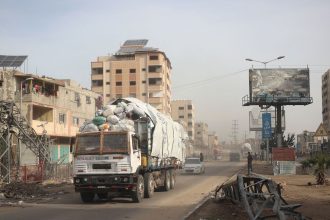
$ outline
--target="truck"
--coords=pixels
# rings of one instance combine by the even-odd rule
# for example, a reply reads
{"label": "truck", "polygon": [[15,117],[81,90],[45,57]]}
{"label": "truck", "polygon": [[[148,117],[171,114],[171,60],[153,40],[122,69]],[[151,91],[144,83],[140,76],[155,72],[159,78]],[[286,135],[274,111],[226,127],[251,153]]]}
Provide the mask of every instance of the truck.
{"label": "truck", "polygon": [[176,171],[182,167],[185,156],[185,141],[187,136],[183,128],[179,123],[175,122],[169,117],[162,114],[150,105],[138,100],[134,98],[120,98],[111,103],[112,107],[123,103],[127,105],[133,104],[136,109],[141,113],[138,117],[133,115],[134,121],[134,129],[128,130],[109,129],[90,132],[83,132],[77,133],[75,143],[73,154],[73,170],[75,191],[80,193],[81,200],[86,203],[92,202],[97,194],[99,199],[105,199],[117,197],[126,197],[130,198],[135,202],[140,202],[145,198],[151,198],[157,188],[166,191],[174,189],[176,181]]}

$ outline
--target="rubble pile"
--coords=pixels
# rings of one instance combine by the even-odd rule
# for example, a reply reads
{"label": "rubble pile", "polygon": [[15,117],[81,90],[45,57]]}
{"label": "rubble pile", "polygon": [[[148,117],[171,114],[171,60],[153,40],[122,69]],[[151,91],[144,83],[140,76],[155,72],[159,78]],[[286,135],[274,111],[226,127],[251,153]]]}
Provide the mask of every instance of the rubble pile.
{"label": "rubble pile", "polygon": [[15,199],[32,198],[44,196],[49,194],[44,190],[43,190],[41,186],[35,183],[34,183],[13,182],[10,182],[12,183],[2,185],[0,188],[0,192],[7,198]]}
{"label": "rubble pile", "polygon": [[140,118],[145,116],[144,111],[138,107],[135,103],[126,103],[122,101],[116,105],[112,105],[108,104],[102,109],[97,111],[96,115],[93,120],[86,121],[80,128],[78,132],[85,132],[108,131],[134,131],[134,121]]}

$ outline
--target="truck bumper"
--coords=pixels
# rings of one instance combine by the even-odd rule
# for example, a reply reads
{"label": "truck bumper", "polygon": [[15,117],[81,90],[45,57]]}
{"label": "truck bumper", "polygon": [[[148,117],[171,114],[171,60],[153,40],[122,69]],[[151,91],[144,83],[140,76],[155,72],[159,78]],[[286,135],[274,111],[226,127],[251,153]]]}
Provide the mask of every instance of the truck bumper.
{"label": "truck bumper", "polygon": [[137,177],[134,175],[79,175],[81,176],[74,177],[74,181],[75,191],[78,192],[92,192],[96,193],[109,192],[128,192],[135,191],[136,189]]}

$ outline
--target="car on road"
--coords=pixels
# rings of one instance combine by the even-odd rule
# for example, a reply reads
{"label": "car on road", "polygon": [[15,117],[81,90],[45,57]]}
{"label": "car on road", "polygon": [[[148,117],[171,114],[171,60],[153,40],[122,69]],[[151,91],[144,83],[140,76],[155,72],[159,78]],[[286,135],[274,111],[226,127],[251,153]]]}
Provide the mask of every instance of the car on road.
{"label": "car on road", "polygon": [[240,153],[236,152],[230,152],[229,156],[229,160],[232,161],[240,161]]}
{"label": "car on road", "polygon": [[190,158],[186,158],[185,160],[184,169],[183,167],[184,173],[199,174],[205,173],[205,168],[204,163],[199,159],[201,158],[196,157],[192,157]]}

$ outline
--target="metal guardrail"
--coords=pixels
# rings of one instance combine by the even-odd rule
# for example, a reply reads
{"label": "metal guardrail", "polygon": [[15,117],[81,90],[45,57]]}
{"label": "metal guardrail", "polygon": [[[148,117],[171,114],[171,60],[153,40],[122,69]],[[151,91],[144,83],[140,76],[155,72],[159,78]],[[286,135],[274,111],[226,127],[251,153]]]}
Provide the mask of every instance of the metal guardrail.
{"label": "metal guardrail", "polygon": [[239,174],[233,176],[228,180],[218,187],[215,191],[214,197],[218,199],[230,199],[233,203],[240,204],[244,207],[247,213],[250,220],[263,219],[271,218],[274,219],[274,217],[281,220],[293,219],[298,220],[305,220],[306,218],[302,216],[302,214],[294,210],[302,205],[298,204],[288,204],[281,195],[280,189],[279,185],[270,179],[257,174],[253,174],[249,176]]}

